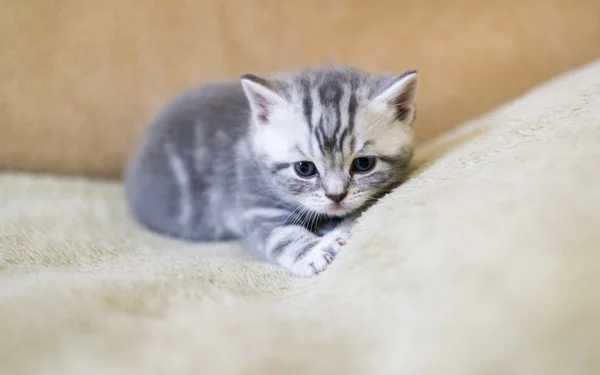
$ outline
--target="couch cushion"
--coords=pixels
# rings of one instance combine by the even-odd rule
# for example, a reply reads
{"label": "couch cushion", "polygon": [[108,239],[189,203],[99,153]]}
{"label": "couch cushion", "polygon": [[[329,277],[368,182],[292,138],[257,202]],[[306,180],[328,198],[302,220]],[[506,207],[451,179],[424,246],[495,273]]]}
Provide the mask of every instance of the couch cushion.
{"label": "couch cushion", "polygon": [[0,177],[0,373],[11,374],[296,374],[319,373],[362,374],[597,374],[600,367],[600,303],[598,267],[600,259],[600,61],[539,88],[527,96],[467,125],[421,150],[411,179],[361,216],[349,244],[327,271],[312,279],[296,279],[241,252],[237,244],[190,244],[162,238],[138,228],[127,216],[120,184],[88,180],[5,174]]}

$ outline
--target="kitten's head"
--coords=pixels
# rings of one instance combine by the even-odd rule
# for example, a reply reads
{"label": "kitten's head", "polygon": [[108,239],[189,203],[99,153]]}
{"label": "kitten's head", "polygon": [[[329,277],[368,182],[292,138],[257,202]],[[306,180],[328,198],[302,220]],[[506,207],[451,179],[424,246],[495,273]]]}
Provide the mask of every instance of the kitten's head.
{"label": "kitten's head", "polygon": [[403,178],[413,154],[414,140],[412,125],[415,117],[415,99],[418,83],[418,74],[413,70],[398,76],[374,76],[358,70],[328,67],[304,71],[292,76],[284,76],[267,80],[253,75],[246,75],[240,80],[250,105],[252,122],[252,146],[261,164],[268,172],[278,195],[283,199],[295,203],[312,212],[334,216],[344,216],[360,208],[399,183]]}

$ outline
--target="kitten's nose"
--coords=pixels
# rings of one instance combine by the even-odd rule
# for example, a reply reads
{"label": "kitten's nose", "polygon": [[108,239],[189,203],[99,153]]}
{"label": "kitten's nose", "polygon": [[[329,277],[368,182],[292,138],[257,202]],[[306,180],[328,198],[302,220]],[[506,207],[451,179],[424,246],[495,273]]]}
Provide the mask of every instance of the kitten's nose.
{"label": "kitten's nose", "polygon": [[330,193],[325,193],[326,197],[333,201],[333,202],[338,203],[342,201],[347,195],[347,191],[345,191],[343,192],[338,194]]}

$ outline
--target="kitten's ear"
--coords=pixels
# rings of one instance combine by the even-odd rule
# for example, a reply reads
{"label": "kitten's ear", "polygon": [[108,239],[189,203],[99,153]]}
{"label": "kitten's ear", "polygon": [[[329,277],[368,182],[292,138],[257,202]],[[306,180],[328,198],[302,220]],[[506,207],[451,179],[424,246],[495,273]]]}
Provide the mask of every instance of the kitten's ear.
{"label": "kitten's ear", "polygon": [[414,113],[415,107],[415,102],[419,80],[419,76],[416,70],[410,70],[399,76],[384,88],[373,100],[376,102],[382,103],[395,109],[397,118],[399,121],[403,121],[410,117]]}
{"label": "kitten's ear", "polygon": [[247,74],[241,77],[241,83],[251,108],[252,114],[256,122],[260,124],[268,124],[273,108],[277,105],[282,105],[285,101],[280,95],[276,93],[272,87],[271,83],[264,79],[251,74]]}

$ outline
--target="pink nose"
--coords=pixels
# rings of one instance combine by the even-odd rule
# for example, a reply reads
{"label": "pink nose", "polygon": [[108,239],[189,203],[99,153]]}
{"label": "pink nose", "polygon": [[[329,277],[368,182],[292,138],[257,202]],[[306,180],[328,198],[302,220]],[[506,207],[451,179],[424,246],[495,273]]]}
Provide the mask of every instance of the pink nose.
{"label": "pink nose", "polygon": [[341,202],[347,195],[347,192],[345,191],[339,194],[335,194],[327,193],[325,194],[327,198],[328,198],[334,202],[337,203]]}

